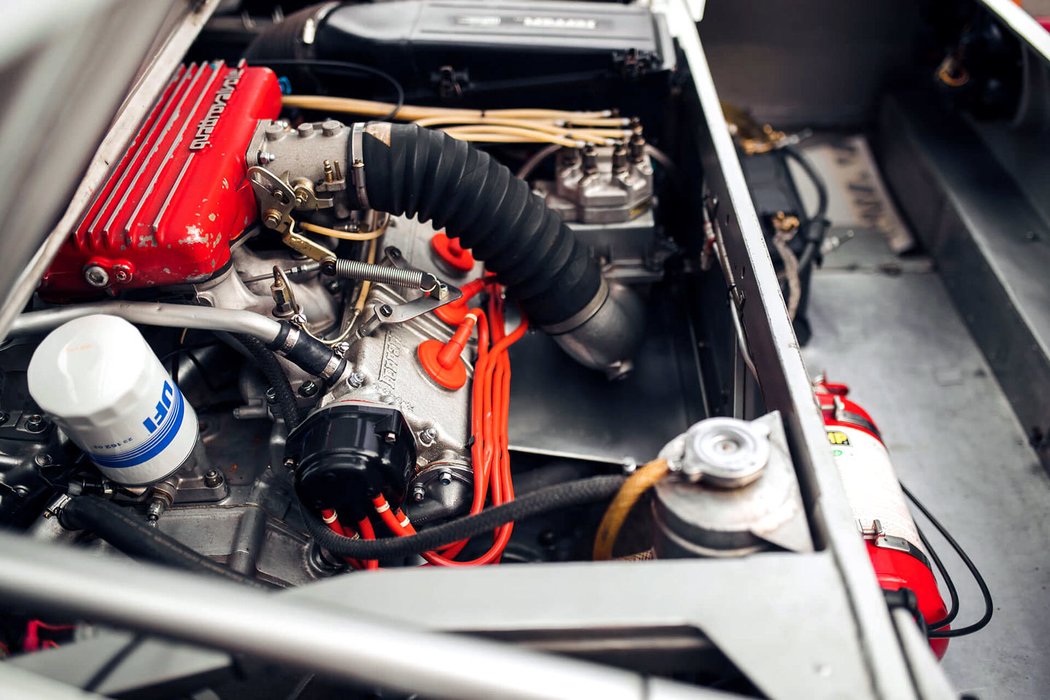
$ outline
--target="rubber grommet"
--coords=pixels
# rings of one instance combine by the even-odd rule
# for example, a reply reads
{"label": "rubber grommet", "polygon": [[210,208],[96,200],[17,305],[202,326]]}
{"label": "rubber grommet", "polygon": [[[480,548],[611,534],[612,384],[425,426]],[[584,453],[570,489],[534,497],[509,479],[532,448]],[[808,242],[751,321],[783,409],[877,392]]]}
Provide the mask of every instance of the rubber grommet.
{"label": "rubber grommet", "polygon": [[451,326],[457,326],[463,322],[469,310],[469,306],[461,300],[460,301],[449,303],[434,309],[434,314],[443,322]]}
{"label": "rubber grommet", "polygon": [[470,272],[474,267],[476,262],[469,250],[462,247],[459,242],[458,238],[451,238],[443,232],[439,232],[431,238],[431,247],[440,260],[459,272]]}
{"label": "rubber grommet", "polygon": [[418,358],[423,369],[438,385],[450,390],[458,390],[465,385],[467,378],[466,369],[461,358],[457,357],[455,362],[448,368],[442,367],[438,359],[438,355],[444,347],[443,343],[434,339],[429,339],[419,345],[417,351]]}

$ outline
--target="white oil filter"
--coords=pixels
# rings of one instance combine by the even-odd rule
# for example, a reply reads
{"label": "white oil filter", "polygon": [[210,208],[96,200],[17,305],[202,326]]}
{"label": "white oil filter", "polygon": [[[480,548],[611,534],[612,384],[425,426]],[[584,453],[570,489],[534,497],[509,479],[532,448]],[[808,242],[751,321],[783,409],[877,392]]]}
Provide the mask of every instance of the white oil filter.
{"label": "white oil filter", "polygon": [[198,439],[198,423],[196,415],[141,334],[131,323],[115,316],[93,315],[70,321],[51,332],[36,349],[28,367],[28,388],[34,400],[92,460],[107,478],[122,485],[143,486],[162,480],[178,469],[189,457]]}

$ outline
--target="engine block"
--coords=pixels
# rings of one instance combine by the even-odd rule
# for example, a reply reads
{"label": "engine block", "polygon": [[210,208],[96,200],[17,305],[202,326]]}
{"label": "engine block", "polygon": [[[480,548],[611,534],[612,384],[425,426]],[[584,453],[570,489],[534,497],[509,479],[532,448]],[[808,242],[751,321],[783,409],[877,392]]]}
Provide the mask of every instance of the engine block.
{"label": "engine block", "polygon": [[[409,488],[408,508],[414,522],[451,514],[467,507],[472,491],[472,473],[470,455],[471,430],[470,425],[474,343],[469,344],[462,357],[467,369],[468,382],[455,391],[440,386],[423,370],[416,356],[417,348],[422,342],[432,339],[447,341],[455,330],[433,314],[425,314],[403,324],[381,326],[374,334],[353,342],[345,357],[355,370],[351,383],[337,399],[380,404],[394,408],[403,414],[415,437],[417,452],[417,473]],[[479,263],[469,272],[457,271],[454,276],[441,266],[429,242],[436,232],[428,225],[404,218],[391,220],[383,240],[384,248],[396,247],[408,263],[418,269],[435,273],[457,285],[482,275],[482,267]],[[372,286],[365,304],[366,309],[378,304],[400,305],[405,302],[402,289],[378,283]]]}

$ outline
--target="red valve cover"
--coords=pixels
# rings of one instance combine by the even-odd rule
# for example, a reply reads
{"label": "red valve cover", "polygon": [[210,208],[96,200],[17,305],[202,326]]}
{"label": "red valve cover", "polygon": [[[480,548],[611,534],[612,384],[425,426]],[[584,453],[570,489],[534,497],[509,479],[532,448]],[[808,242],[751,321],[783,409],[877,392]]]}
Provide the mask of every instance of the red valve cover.
{"label": "red valve cover", "polygon": [[40,287],[41,297],[56,302],[100,294],[104,288],[115,291],[203,281],[218,272],[230,261],[230,246],[257,218],[257,207],[246,172],[245,154],[259,119],[276,119],[282,103],[277,78],[269,69],[216,63],[184,66],[176,73],[72,235],[55,258]]}

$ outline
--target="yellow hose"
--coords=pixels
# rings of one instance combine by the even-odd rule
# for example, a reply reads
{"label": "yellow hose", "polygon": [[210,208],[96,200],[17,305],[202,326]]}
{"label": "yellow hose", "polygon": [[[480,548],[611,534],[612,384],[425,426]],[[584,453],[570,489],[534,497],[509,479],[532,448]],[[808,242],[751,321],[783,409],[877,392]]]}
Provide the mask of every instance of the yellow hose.
{"label": "yellow hose", "polygon": [[569,131],[568,128],[537,120],[482,117],[469,118],[453,115],[429,117],[415,120],[416,125],[423,127],[460,125],[465,126],[493,126],[514,127],[532,129],[555,135],[562,135]]}
{"label": "yellow hose", "polygon": [[656,459],[639,468],[626,480],[606,511],[597,530],[593,551],[593,560],[598,561],[610,560],[616,540],[630,512],[639,499],[659,481],[667,475],[669,468],[667,461],[663,459]]}
{"label": "yellow hose", "polygon": [[[452,116],[467,119],[483,119],[487,117],[510,119],[523,119],[571,122],[575,120],[614,119],[610,110],[583,112],[529,108],[515,109],[491,110],[486,111],[410,105],[405,105],[398,109],[395,119],[406,121],[413,121],[427,118]],[[283,97],[283,106],[343,113],[372,117],[385,117],[393,111],[396,105],[389,103],[357,99],[310,95],[292,95]],[[620,126],[624,124],[618,118],[616,123],[607,126]]]}
{"label": "yellow hose", "polygon": [[578,148],[584,145],[581,141],[529,129],[506,126],[494,126],[482,125],[480,126],[465,126],[449,127],[442,130],[450,136],[464,141],[500,142],[550,143],[572,148]]}
{"label": "yellow hose", "polygon": [[441,127],[445,128],[472,127],[487,127],[491,126],[524,128],[558,136],[604,144],[611,139],[620,140],[631,138],[631,131],[623,129],[600,127],[577,128],[575,123],[572,127],[562,126],[540,120],[526,119],[511,119],[488,117],[472,119],[456,116],[439,116],[415,120],[415,124],[422,127]]}
{"label": "yellow hose", "polygon": [[354,241],[369,241],[374,240],[383,235],[385,228],[381,226],[372,231],[356,233],[344,231],[305,222],[299,222],[299,227],[304,230],[317,234],[319,234],[343,240]]}
{"label": "yellow hose", "polygon": [[[354,309],[355,319],[363,310],[366,303],[366,299],[372,284],[371,280],[363,280],[359,293],[354,305]],[[378,245],[376,239],[372,239],[367,257],[367,264],[375,264]],[[385,231],[386,227],[384,226],[377,230]]]}

